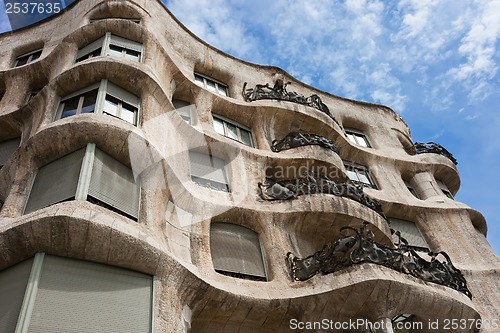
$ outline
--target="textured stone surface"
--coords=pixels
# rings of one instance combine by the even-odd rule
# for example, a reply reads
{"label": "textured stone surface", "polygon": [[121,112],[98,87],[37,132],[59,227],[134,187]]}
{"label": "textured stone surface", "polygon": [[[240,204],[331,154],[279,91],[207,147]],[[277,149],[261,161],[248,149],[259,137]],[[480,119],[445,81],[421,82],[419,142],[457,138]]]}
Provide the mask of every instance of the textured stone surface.
{"label": "textured stone surface", "polygon": [[[360,318],[376,321],[409,312],[423,322],[438,319],[500,319],[500,261],[485,239],[486,222],[480,213],[462,203],[446,198],[439,189],[436,179],[441,180],[454,195],[460,187],[459,171],[449,159],[435,154],[410,155],[404,150],[412,141],[406,123],[389,107],[345,99],[303,84],[280,68],[255,65],[238,60],[206,44],[184,28],[158,0],[117,1],[81,0],[60,14],[35,26],[0,35],[0,90],[6,93],[0,102],[0,141],[21,137],[21,145],[0,171],[0,200],[5,202],[0,211],[0,270],[9,267],[40,252],[110,264],[154,275],[155,332],[184,332],[190,327],[192,332],[289,332],[289,320],[314,321],[325,319],[339,321]],[[378,213],[350,199],[321,194],[301,197],[288,201],[265,202],[258,196],[257,183],[285,168],[282,178],[294,178],[301,171],[323,170],[343,181],[348,179],[343,159],[369,167],[378,189],[365,189],[365,194],[382,203],[385,216],[415,221],[433,251],[446,251],[465,276],[473,296],[472,301],[459,292],[372,264],[364,264],[303,282],[291,282],[284,255],[290,251],[303,256],[311,254],[338,236],[340,227],[367,221],[378,242],[391,246],[389,225]],[[70,201],[22,215],[37,168],[84,146],[92,141],[102,150],[133,169],[142,179],[141,211],[137,222],[109,210],[84,201]],[[228,222],[242,225],[259,233],[265,254],[268,282],[261,282],[238,279],[216,273],[210,260],[210,222]],[[104,78],[141,98],[138,127],[106,115],[87,114],[54,121],[60,99]],[[190,181],[187,150],[208,145],[213,154],[227,160],[233,191],[228,194],[201,187]],[[251,86],[277,80],[292,81],[291,90],[307,96],[318,94],[338,122],[313,108],[286,101],[262,100],[246,103],[241,93],[245,81]],[[144,44],[142,63],[108,57],[98,57],[74,64],[76,52],[108,32]],[[333,141],[340,154],[310,145],[273,154],[270,148],[272,141],[294,131],[321,135]],[[211,119],[214,114],[231,119],[252,129],[257,148],[246,147],[216,133]],[[230,98],[217,95],[194,84],[193,70],[228,84]],[[172,98],[181,99],[196,105],[191,126],[174,111]],[[44,49],[38,62],[11,69],[16,56],[40,47]],[[343,128],[353,128],[364,132],[373,148],[359,147],[347,140]],[[420,197],[415,199],[407,190],[403,179],[410,182]],[[28,104],[25,99],[33,88],[43,88]],[[139,25],[123,18],[142,18]]]}

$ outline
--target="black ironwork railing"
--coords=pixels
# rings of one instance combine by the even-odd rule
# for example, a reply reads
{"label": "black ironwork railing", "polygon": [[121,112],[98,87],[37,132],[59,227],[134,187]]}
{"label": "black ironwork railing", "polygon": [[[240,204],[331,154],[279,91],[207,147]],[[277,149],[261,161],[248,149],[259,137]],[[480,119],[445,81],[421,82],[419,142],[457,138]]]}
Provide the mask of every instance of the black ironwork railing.
{"label": "black ironwork railing", "polygon": [[451,153],[438,143],[432,142],[423,143],[419,142],[415,142],[414,144],[415,154],[432,153],[439,154],[444,156],[451,160],[456,166],[458,163]]}
{"label": "black ironwork railing", "polygon": [[338,154],[339,153],[336,147],[332,141],[322,136],[314,134],[302,133],[296,132],[292,132],[288,134],[281,140],[273,140],[271,148],[273,152],[279,152],[285,150],[299,147],[309,145],[317,145],[323,147],[332,151]]}
{"label": "black ironwork railing", "polygon": [[[296,281],[305,281],[320,273],[324,275],[332,273],[347,267],[362,263],[372,263],[384,266],[415,277],[425,281],[435,283],[452,288],[472,298],[465,279],[460,270],[454,267],[449,256],[444,252],[435,253],[423,248],[411,246],[396,232],[400,240],[395,248],[390,248],[374,241],[374,234],[367,228],[368,223],[364,221],[359,229],[346,226],[340,229],[342,237],[326,245],[319,251],[305,258],[298,258],[290,252],[286,255],[292,279]],[[430,261],[423,259],[418,253],[423,253],[430,257]],[[439,256],[444,257],[443,261],[437,260]],[[349,231],[350,235],[344,233]]]}
{"label": "black ironwork railing", "polygon": [[305,98],[305,96],[296,92],[288,92],[286,87],[292,83],[288,82],[284,83],[282,79],[277,79],[273,87],[269,87],[269,83],[264,84],[257,84],[252,88],[246,89],[247,82],[244,83],[242,93],[245,101],[250,102],[257,100],[262,100],[267,99],[288,101],[305,105],[316,108],[318,110],[326,114],[334,120],[335,120],[328,107],[324,104],[319,96],[315,94]]}
{"label": "black ironwork railing", "polygon": [[263,182],[258,182],[259,193],[260,197],[265,200],[286,200],[295,198],[302,195],[321,194],[328,194],[350,198],[374,210],[385,218],[381,204],[377,201],[365,195],[363,191],[363,186],[350,183],[338,183],[324,176],[319,176],[311,173],[306,176],[295,179],[278,181],[268,178]]}

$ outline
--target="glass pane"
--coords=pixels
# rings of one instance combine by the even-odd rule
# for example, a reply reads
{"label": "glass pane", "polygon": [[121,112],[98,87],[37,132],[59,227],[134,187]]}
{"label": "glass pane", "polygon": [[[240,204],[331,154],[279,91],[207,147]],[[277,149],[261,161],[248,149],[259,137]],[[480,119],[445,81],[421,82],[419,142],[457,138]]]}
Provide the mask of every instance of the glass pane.
{"label": "glass pane", "polygon": [[140,52],[135,51],[126,49],[128,50],[125,50],[125,58],[129,60],[135,61],[139,61],[140,59]]}
{"label": "glass pane", "polygon": [[348,133],[347,132],[347,137],[351,142],[356,143],[357,143],[355,138],[352,134]]}
{"label": "glass pane", "polygon": [[359,181],[358,177],[357,176],[356,172],[355,172],[351,170],[347,170],[347,174],[349,178],[350,179],[354,181]]}
{"label": "glass pane", "polygon": [[216,87],[215,82],[208,80],[206,80],[207,84],[207,89],[211,91],[215,91],[214,92],[216,91]]}
{"label": "glass pane", "polygon": [[226,123],[227,129],[227,136],[232,139],[239,140],[237,132],[237,127],[229,123]]}
{"label": "glass pane", "polygon": [[21,57],[17,59],[15,67],[16,65],[16,67],[21,66],[27,64],[28,60],[28,57],[26,56],[22,57]]}
{"label": "glass pane", "polygon": [[94,89],[94,90],[88,92],[83,95],[84,100],[83,101],[82,109],[81,109],[80,113],[90,113],[94,112],[97,96],[98,89]]}
{"label": "glass pane", "polygon": [[124,55],[122,54],[123,48],[114,45],[110,45],[109,53],[107,53],[111,56],[121,57]]}
{"label": "glass pane", "polygon": [[364,147],[369,147],[368,143],[365,137],[366,136],[360,135],[358,135],[357,138],[358,144]]}
{"label": "glass pane", "polygon": [[248,146],[252,147],[254,146],[252,141],[251,134],[250,132],[240,128],[241,142]]}
{"label": "glass pane", "polygon": [[118,114],[118,103],[121,102],[117,99],[109,95],[106,95],[103,111],[108,114],[110,115],[117,116]]}
{"label": "glass pane", "polygon": [[368,177],[363,171],[359,171],[358,176],[359,174],[360,181],[366,184],[370,184],[371,186],[371,182]]}
{"label": "glass pane", "polygon": [[64,118],[75,115],[77,113],[78,103],[79,105],[80,96],[76,96],[71,98],[64,101],[63,102],[64,104],[61,116],[61,119]]}
{"label": "glass pane", "polygon": [[227,92],[227,88],[225,86],[219,84],[217,85],[218,91],[218,93],[225,96],[228,96]]}
{"label": "glass pane", "polygon": [[204,86],[204,82],[203,77],[200,76],[195,74],[195,81],[198,85],[203,86]]}
{"label": "glass pane", "polygon": [[224,126],[222,120],[219,119],[214,117],[214,127],[216,132],[222,135],[225,135],[224,130]]}
{"label": "glass pane", "polygon": [[120,118],[134,125],[136,124],[136,117],[137,109],[132,106],[125,103],[123,103],[122,106],[121,115],[120,113]]}
{"label": "glass pane", "polygon": [[30,62],[31,62],[39,58],[41,54],[41,51],[40,51],[38,52],[37,52],[31,55],[31,59]]}

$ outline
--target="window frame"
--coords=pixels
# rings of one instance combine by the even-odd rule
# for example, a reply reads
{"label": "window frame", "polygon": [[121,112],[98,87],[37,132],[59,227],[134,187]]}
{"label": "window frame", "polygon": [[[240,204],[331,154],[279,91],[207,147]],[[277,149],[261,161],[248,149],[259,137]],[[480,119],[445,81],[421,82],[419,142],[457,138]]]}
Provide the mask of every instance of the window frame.
{"label": "window frame", "polygon": [[21,143],[21,137],[15,137],[17,138],[12,138],[5,140],[0,141],[0,169],[1,169],[19,147]]}
{"label": "window frame", "polygon": [[[119,58],[135,62],[142,62],[144,50],[144,46],[142,42],[138,42],[127,38],[112,34],[111,32],[106,32],[105,34],[88,44],[78,49],[76,53],[74,62],[77,63],[82,62],[95,57],[109,56],[112,57]],[[120,48],[122,56],[111,54],[111,48],[112,46]],[[137,60],[130,59],[127,55],[127,51],[138,53]],[[100,49],[99,55],[94,55],[95,52]],[[87,47],[90,51],[83,52]]]}
{"label": "window frame", "polygon": [[[368,139],[366,134],[361,131],[354,129],[350,128],[346,128],[344,129],[346,137],[349,141],[350,142],[362,147],[367,148],[372,148],[372,147]],[[364,144],[360,143],[361,140]]]}
{"label": "window frame", "polygon": [[[94,178],[94,169],[98,170],[95,162],[98,158],[98,154],[106,156],[132,171],[130,167],[115,159],[104,151],[99,149],[94,143],[89,143],[84,147],[76,150],[58,158],[40,167],[34,172],[31,180],[31,184],[27,198],[24,203],[23,214],[29,214],[39,210],[62,202],[71,201],[86,201],[98,205],[115,212],[132,220],[139,223],[139,217],[141,209],[141,200],[142,190],[139,182],[134,182],[134,190],[137,190],[137,210],[132,214],[119,207],[116,207],[106,202],[95,195],[96,191],[92,189],[91,184]],[[40,169],[50,165],[55,162],[67,157],[73,158],[79,154],[83,155],[74,160],[79,163],[78,172],[74,191],[71,191],[72,196],[65,196],[58,201],[56,200],[41,207],[35,203],[34,207],[30,207],[31,199],[33,191]],[[29,211],[26,210],[29,206]]]}
{"label": "window frame", "polygon": [[436,182],[438,186],[443,194],[444,195],[448,198],[452,200],[455,200],[453,195],[446,185],[445,183],[440,180],[436,179]]}
{"label": "window frame", "polygon": [[[243,279],[248,280],[260,281],[264,282],[269,281],[269,276],[265,248],[259,233],[252,229],[235,223],[219,221],[215,221],[210,223],[210,243],[209,241],[210,252],[212,259],[212,264],[215,272],[219,274],[225,275],[230,277]],[[239,272],[233,272],[225,270],[219,269],[215,267],[213,249],[213,233],[215,225],[224,226],[228,226],[228,228],[218,228],[218,232],[222,231],[230,233],[239,236],[243,234],[242,232],[236,233],[237,230],[242,231],[253,236],[259,244],[258,249],[260,253],[261,265],[262,263],[263,276],[259,275],[255,275]],[[229,230],[232,228],[234,230]]]}
{"label": "window frame", "polygon": [[[215,130],[217,134],[221,135],[235,141],[252,148],[255,148],[255,140],[252,129],[248,127],[238,123],[232,120],[217,114],[212,114],[213,125]],[[230,137],[228,133],[228,123],[235,127],[237,132],[237,139]],[[246,144],[241,138],[242,138],[241,134],[241,130],[245,131],[248,133],[250,140],[250,144]],[[216,118],[222,122],[223,128],[224,133],[218,132],[215,126]]]}
{"label": "window frame", "polygon": [[[197,72],[194,72],[194,80],[195,84],[221,96],[230,97],[228,85],[220,81],[214,79],[210,77]],[[213,90],[208,87],[208,82],[213,83],[215,88]],[[225,92],[224,94],[220,93],[221,89],[218,87],[222,87]],[[197,79],[200,78],[201,80]]]}
{"label": "window frame", "polygon": [[[20,67],[34,62],[40,58],[43,52],[43,48],[41,48],[26,53],[21,55],[17,56],[14,62],[13,68]],[[26,58],[26,63],[19,65],[19,63],[22,59]],[[36,58],[33,58],[34,55],[37,55]]]}
{"label": "window frame", "polygon": [[[89,86],[61,98],[56,113],[54,120],[55,121],[71,117],[71,116],[62,118],[65,102],[75,97],[80,97],[76,113],[72,116],[81,114],[81,107],[83,102],[82,98],[84,94],[95,89],[98,89],[96,97],[95,107],[92,113],[111,116],[122,120],[134,126],[139,127],[141,112],[141,98],[134,94],[115,84],[107,79],[102,79],[102,80]],[[106,100],[108,95],[116,99],[120,100],[120,105],[125,104],[130,105],[136,109],[133,110],[134,118],[134,122],[132,123],[118,115],[114,115],[104,111]],[[119,106],[118,111],[121,110]],[[114,96],[116,95],[122,95],[120,96]]]}
{"label": "window frame", "polygon": [[[379,189],[372,175],[368,168],[362,165],[347,161],[344,161],[344,166],[346,169],[348,178],[354,183],[361,186],[373,189]],[[354,172],[357,179],[352,179],[350,176],[350,172]],[[367,177],[368,183],[362,181],[362,176]]]}
{"label": "window frame", "polygon": [[[408,234],[406,230],[404,230],[396,229],[394,225],[391,224],[391,228],[396,231],[400,231],[401,235],[401,237],[405,238],[408,242],[408,245],[418,247],[423,249],[430,250],[429,244],[428,243],[422,232],[416,223],[412,221],[397,218],[389,217],[388,219],[390,223],[399,224],[406,224],[410,229],[412,228],[417,231],[418,235],[416,236],[426,245],[424,246],[420,246],[423,244],[417,245],[413,244],[409,241],[409,237],[408,236],[404,236]],[[392,235],[392,240],[394,244],[396,241],[396,234]]]}
{"label": "window frame", "polygon": [[414,187],[413,187],[409,181],[403,179],[403,181],[407,189],[415,198],[420,199],[420,198]]}
{"label": "window frame", "polygon": [[[207,153],[201,152],[194,150],[190,150],[188,153],[189,173],[191,181],[199,186],[207,188],[213,190],[225,193],[231,193],[232,189],[231,182],[227,168],[227,161],[219,157]],[[192,154],[197,155],[203,156],[203,158],[209,158],[210,162],[209,168],[210,167],[216,170],[222,170],[222,176],[226,182],[224,183],[207,178],[201,176],[193,175],[193,158]],[[223,162],[223,168],[220,168],[215,165]],[[197,181],[197,179],[203,180],[205,182]]]}

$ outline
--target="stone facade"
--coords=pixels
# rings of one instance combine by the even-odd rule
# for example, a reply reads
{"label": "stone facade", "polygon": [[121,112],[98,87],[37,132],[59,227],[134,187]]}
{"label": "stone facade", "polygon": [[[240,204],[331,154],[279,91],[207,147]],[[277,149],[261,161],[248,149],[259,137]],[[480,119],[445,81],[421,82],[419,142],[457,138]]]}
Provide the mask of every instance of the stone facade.
{"label": "stone facade", "polygon": [[[414,154],[410,131],[402,118],[386,106],[355,101],[332,95],[300,82],[281,69],[244,62],[205,44],[177,21],[159,0],[80,0],[56,16],[38,24],[0,36],[0,145],[18,137],[20,143],[0,170],[0,270],[5,270],[39,253],[84,260],[124,268],[153,276],[152,328],[153,332],[289,332],[292,324],[326,320],[339,323],[362,319],[379,324],[394,320],[399,315],[411,315],[405,323],[420,322],[423,329],[393,329],[397,332],[435,332],[428,323],[439,321],[441,331],[449,319],[468,319],[470,323],[451,332],[499,332],[492,320],[500,320],[500,261],[485,239],[487,225],[481,213],[444,195],[457,193],[460,183],[458,168],[448,157],[433,153]],[[377,243],[394,248],[390,218],[414,222],[432,252],[445,251],[465,278],[473,299],[456,290],[368,262],[302,281],[293,281],[286,257],[288,251],[305,258],[339,237],[344,226],[356,228],[365,220]],[[130,169],[141,189],[137,219],[132,219],[111,203],[103,204],[87,199],[80,174],[76,195],[26,214],[25,210],[38,170],[64,156],[87,146],[88,142]],[[214,268],[215,256],[211,236],[211,225],[218,221],[242,226],[258,233],[266,281],[252,280],[252,274],[217,272]],[[381,204],[383,214],[347,196],[338,196],[325,193],[308,193],[286,199],[263,200],[258,188],[267,178],[280,181],[320,174],[338,183],[353,183],[356,167],[361,186],[367,174],[372,185],[362,187],[363,194]],[[208,154],[223,162],[228,191],[214,190],[216,176],[207,176],[208,188],[195,180],[189,151]],[[315,135],[334,143],[336,150],[318,144],[302,145],[277,152],[272,150],[273,140],[280,140],[292,132]],[[257,89],[259,84],[291,93],[285,98],[246,99],[245,89]],[[84,89],[97,83],[94,112],[85,113]],[[25,65],[13,67],[18,57],[41,48],[41,57]],[[318,96],[329,112],[312,105],[308,96]],[[103,36],[100,47],[110,52],[91,55],[87,52],[103,52],[90,45]],[[72,101],[78,101],[74,116],[63,117]],[[216,130],[214,116],[224,123],[225,133]],[[131,94],[140,100],[137,109],[130,100]],[[251,144],[244,144],[246,133],[251,133]],[[114,96],[109,83],[121,89]],[[363,331],[349,327],[332,331]],[[134,120],[126,119],[125,112],[134,113]],[[391,327],[372,331],[391,332]],[[178,109],[179,100],[187,107]]]}

